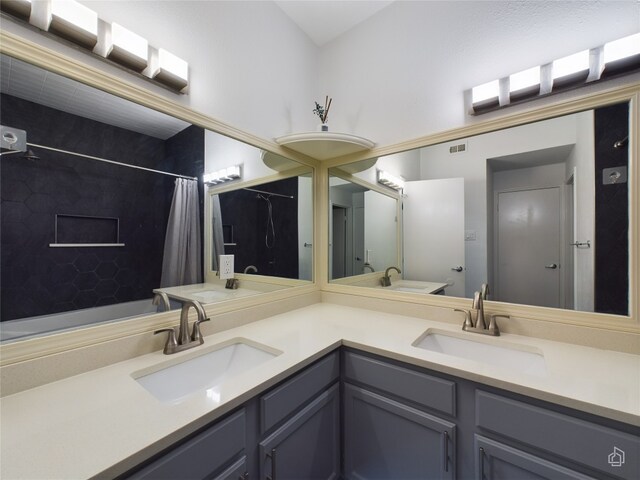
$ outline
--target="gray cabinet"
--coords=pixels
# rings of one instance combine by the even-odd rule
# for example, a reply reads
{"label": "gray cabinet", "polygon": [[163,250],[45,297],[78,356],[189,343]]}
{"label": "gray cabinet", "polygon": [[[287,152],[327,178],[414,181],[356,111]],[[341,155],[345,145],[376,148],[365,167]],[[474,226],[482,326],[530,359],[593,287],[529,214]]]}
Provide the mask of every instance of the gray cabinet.
{"label": "gray cabinet", "polygon": [[[605,425],[598,424],[500,395],[478,389],[475,395],[477,429],[486,436],[490,435],[501,439],[502,444],[509,444],[517,448],[525,449],[535,456],[544,457],[550,460],[564,463],[584,472],[594,472],[593,477],[620,478],[634,480],[640,478],[640,441],[637,428],[635,434],[623,432]],[[555,474],[540,478],[588,478],[564,471],[561,476],[548,462],[541,461],[537,464],[538,470],[551,471]],[[481,463],[485,455],[478,454],[477,463]],[[482,447],[486,454],[488,448],[480,445],[477,450]],[[494,444],[493,451],[498,451]],[[513,453],[510,458],[516,458]]]}
{"label": "gray cabinet", "polygon": [[392,479],[396,480],[435,479],[454,479],[456,429],[455,425],[404,404],[353,385],[344,384],[344,462],[346,479]]}
{"label": "gray cabinet", "polygon": [[322,393],[260,443],[260,478],[275,480],[327,480],[340,478],[340,410],[339,385],[335,385]]}
{"label": "gray cabinet", "polygon": [[585,475],[537,456],[493,440],[477,435],[475,439],[476,454],[477,480],[539,480],[543,479],[566,480],[597,480],[593,477]]}
{"label": "gray cabinet", "polygon": [[245,409],[241,410],[224,419],[217,422],[213,425],[134,473],[125,476],[132,479],[165,480],[195,480],[215,478],[225,479],[233,477],[223,475],[224,471],[240,457],[245,448],[246,438],[246,424]]}

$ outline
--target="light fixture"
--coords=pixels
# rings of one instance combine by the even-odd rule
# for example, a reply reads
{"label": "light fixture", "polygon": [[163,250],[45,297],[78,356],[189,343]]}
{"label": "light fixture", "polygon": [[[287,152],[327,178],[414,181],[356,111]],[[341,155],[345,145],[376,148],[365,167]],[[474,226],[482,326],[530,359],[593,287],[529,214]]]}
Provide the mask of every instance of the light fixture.
{"label": "light fixture", "polygon": [[555,89],[576,83],[583,82],[587,79],[589,72],[589,50],[585,50],[553,61],[552,68],[553,88]]}
{"label": "light fixture", "polygon": [[566,87],[570,88],[600,81],[615,75],[636,72],[640,69],[640,32],[626,37],[543,64],[475,87],[465,92],[465,105],[470,115],[485,113],[536,97],[557,93]]}
{"label": "light fixture", "polygon": [[158,49],[157,66],[151,77],[177,90],[181,90],[188,85],[188,63],[184,60],[163,49]]}
{"label": "light fixture", "polygon": [[499,106],[499,95],[500,89],[499,84],[499,80],[495,80],[478,86],[472,89],[472,99],[473,109],[476,111],[489,109]]}
{"label": "light fixture", "polygon": [[400,190],[403,189],[405,184],[404,179],[401,178],[383,170],[377,170],[377,182],[396,190]]}
{"label": "light fixture", "polygon": [[93,49],[97,42],[98,18],[97,13],[83,5],[73,0],[51,0],[51,9],[50,22],[48,30],[75,43],[79,44],[89,49]]}
{"label": "light fixture", "polygon": [[32,6],[31,0],[0,0],[0,10],[1,10],[24,19],[28,20],[31,14]]}
{"label": "light fixture", "polygon": [[112,23],[106,40],[107,44],[107,58],[131,68],[136,71],[140,72],[146,68],[148,64],[148,44],[147,40],[116,23]]}
{"label": "light fixture", "polygon": [[210,173],[203,175],[203,182],[208,185],[214,185],[219,184],[233,180],[241,178],[242,175],[241,170],[241,165],[236,165]]}
{"label": "light fixture", "polygon": [[532,96],[538,95],[540,92],[541,72],[540,65],[514,74],[509,76],[509,93],[510,101],[515,101]]}
{"label": "light fixture", "polygon": [[603,61],[604,65],[603,77],[628,71],[640,67],[640,32],[605,44],[604,47],[604,57]]}

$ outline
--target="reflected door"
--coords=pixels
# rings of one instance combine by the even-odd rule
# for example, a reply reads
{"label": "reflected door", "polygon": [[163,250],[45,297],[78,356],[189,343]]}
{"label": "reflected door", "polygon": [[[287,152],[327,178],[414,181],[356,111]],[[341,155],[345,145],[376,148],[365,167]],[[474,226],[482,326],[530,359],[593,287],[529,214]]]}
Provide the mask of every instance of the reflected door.
{"label": "reflected door", "polygon": [[464,178],[451,178],[449,179],[427,180],[406,182],[404,192],[406,196],[403,201],[403,240],[404,254],[403,279],[448,283],[444,294],[459,297],[465,296],[465,287],[464,214]]}
{"label": "reflected door", "polygon": [[347,211],[345,208],[333,205],[332,210],[332,274],[331,278],[335,279],[346,277],[347,241]]}
{"label": "reflected door", "polygon": [[498,192],[497,233],[497,270],[495,300],[530,305],[553,307],[560,307],[560,286],[561,199],[559,187],[506,192]]}

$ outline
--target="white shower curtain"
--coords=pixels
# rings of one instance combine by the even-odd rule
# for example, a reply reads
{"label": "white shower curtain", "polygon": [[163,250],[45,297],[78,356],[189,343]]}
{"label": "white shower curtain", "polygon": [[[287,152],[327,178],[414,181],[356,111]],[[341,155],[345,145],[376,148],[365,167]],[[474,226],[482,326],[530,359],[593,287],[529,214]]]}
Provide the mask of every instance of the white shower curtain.
{"label": "white shower curtain", "polygon": [[219,255],[225,255],[224,249],[223,230],[219,197],[217,194],[211,197],[212,215],[212,263],[211,267],[213,271],[218,271],[218,263]]}
{"label": "white shower curtain", "polygon": [[167,228],[165,239],[161,281],[160,287],[166,287],[202,283],[201,267],[201,240],[199,207],[198,184],[197,180],[177,179],[175,183],[175,188]]}

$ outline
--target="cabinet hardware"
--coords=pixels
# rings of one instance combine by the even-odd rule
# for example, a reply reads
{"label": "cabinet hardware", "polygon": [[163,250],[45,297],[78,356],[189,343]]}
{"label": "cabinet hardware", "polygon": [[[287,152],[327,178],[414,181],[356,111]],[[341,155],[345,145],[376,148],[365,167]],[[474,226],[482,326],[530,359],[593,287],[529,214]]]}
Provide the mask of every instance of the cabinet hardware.
{"label": "cabinet hardware", "polygon": [[249,480],[249,474],[248,472],[244,472],[239,478],[239,480]]}
{"label": "cabinet hardware", "polygon": [[480,455],[479,462],[479,479],[482,480],[484,479],[484,448],[480,446],[479,451],[479,457]]}
{"label": "cabinet hardware", "polygon": [[558,267],[559,266],[555,263],[551,263],[553,264],[545,265],[546,270],[547,269],[557,269]]}
{"label": "cabinet hardware", "polygon": [[451,269],[452,271],[461,272],[463,271],[463,267],[462,266],[458,266],[456,267],[452,267]]}
{"label": "cabinet hardware", "polygon": [[449,456],[448,449],[449,439],[449,435],[447,431],[443,431],[443,440],[444,446],[443,451],[444,471],[448,473],[448,464]]}
{"label": "cabinet hardware", "polygon": [[270,453],[267,453],[267,457],[271,458],[271,474],[270,476],[266,476],[266,480],[277,480],[276,477],[276,448],[272,449]]}

